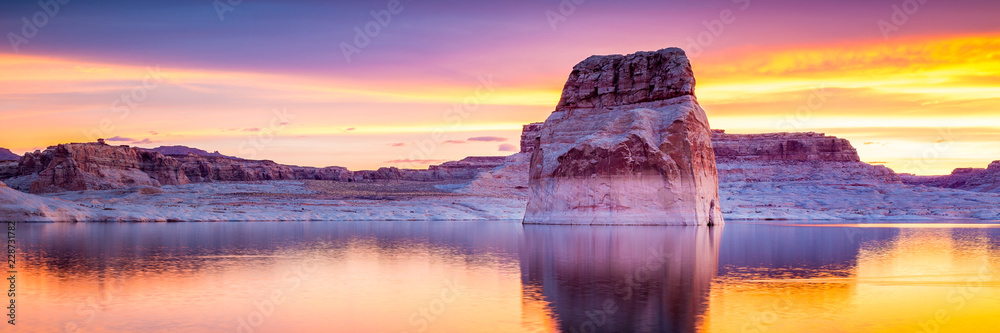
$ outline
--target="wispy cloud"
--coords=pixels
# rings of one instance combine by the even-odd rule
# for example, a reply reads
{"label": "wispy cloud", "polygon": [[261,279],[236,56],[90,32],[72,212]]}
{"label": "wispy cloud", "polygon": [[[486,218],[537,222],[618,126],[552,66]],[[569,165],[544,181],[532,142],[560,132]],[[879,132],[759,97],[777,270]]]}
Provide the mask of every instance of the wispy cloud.
{"label": "wispy cloud", "polygon": [[472,137],[467,139],[467,141],[484,142],[502,142],[507,140],[507,138],[494,136],[479,136],[477,137]]}
{"label": "wispy cloud", "polygon": [[509,152],[518,151],[518,148],[515,146],[511,144],[502,144],[500,145],[499,146],[498,151],[505,152]]}

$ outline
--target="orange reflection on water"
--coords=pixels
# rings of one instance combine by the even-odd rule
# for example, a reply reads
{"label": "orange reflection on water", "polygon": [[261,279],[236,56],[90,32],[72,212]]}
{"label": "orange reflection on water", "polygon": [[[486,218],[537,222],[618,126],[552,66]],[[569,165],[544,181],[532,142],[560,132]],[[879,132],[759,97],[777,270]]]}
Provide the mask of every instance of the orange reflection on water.
{"label": "orange reflection on water", "polygon": [[773,224],[780,226],[815,227],[836,227],[841,228],[845,227],[858,228],[899,228],[903,229],[924,228],[939,229],[943,228],[960,229],[1000,228],[1000,224],[980,223],[857,223],[855,224]]}
{"label": "orange reflection on water", "polygon": [[960,236],[954,228],[965,228],[965,224],[953,225],[930,224],[919,226],[893,224],[888,226],[902,229],[892,241],[862,243],[855,267],[820,269],[783,275],[779,270],[770,270],[761,276],[733,274],[719,278],[713,286],[708,303],[708,310],[700,330],[707,332],[984,332],[1000,326],[1000,282],[997,278],[999,249],[982,230],[965,230]]}
{"label": "orange reflection on water", "polygon": [[553,318],[543,300],[523,296],[517,259],[501,250],[516,249],[520,225],[500,224],[468,229],[463,225],[383,222],[377,226],[356,223],[302,224],[196,224],[177,224],[33,225],[25,229],[25,264],[20,270],[18,326],[37,332],[485,332],[553,331]]}
{"label": "orange reflection on water", "polygon": [[930,224],[916,228],[891,223],[889,228],[860,228],[852,224],[731,224],[721,227],[524,226],[501,222],[334,222],[324,223],[32,224],[22,228],[18,323],[29,331],[140,332],[575,332],[635,331],[768,332],[974,332],[1000,325],[1000,232],[994,228],[955,228],[947,224]]}

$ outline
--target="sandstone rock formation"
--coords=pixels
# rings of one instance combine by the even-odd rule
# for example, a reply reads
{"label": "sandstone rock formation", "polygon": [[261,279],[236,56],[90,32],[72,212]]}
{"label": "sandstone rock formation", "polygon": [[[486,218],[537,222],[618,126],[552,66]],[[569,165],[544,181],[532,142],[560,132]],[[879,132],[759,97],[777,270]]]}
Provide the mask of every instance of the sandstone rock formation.
{"label": "sandstone rock formation", "polygon": [[523,125],[520,143],[520,149],[519,153],[530,153],[534,151],[535,145],[535,141],[539,136],[544,124],[543,122],[539,122]]}
{"label": "sandstone rock formation", "polygon": [[15,161],[19,160],[21,156],[18,155],[5,148],[0,148],[0,162],[5,161]]}
{"label": "sandstone rock formation", "polygon": [[956,189],[980,192],[996,193],[1000,193],[1000,160],[992,162],[986,169],[978,168],[963,168],[955,169],[950,175],[938,176],[918,176],[910,174],[901,175],[903,182],[907,184]]}
{"label": "sandstone rock formation", "polygon": [[593,56],[575,66],[565,86],[558,106],[544,124],[532,152],[529,180],[530,193],[524,223],[559,224],[666,225],[714,225],[723,223],[718,196],[718,178],[707,117],[694,96],[695,81],[689,61],[681,49],[670,48],[654,52],[641,52],[629,55]]}
{"label": "sandstone rock formation", "polygon": [[841,162],[861,162],[857,152],[848,140],[824,135],[823,133],[778,133],[756,134],[726,134],[724,130],[712,130],[713,147],[718,161],[723,161],[727,162],[745,160],[762,161],[818,161]]}
{"label": "sandstone rock formation", "polygon": [[[814,133],[727,134],[721,130],[714,130],[713,139],[719,175],[719,191],[725,219],[903,219],[914,220],[964,218],[977,219],[1000,219],[1000,206],[994,205],[1000,198],[991,193],[974,193],[938,187],[911,186],[901,183],[901,176],[884,166],[860,162],[855,149],[846,140]],[[506,197],[529,197],[528,179],[523,170],[529,169],[528,152],[509,156],[504,165],[483,173],[458,192]],[[969,179],[974,175],[986,175],[988,170],[1000,170],[1000,161],[988,169],[965,169],[955,172]],[[902,175],[908,183],[915,177],[923,181],[949,178],[949,176],[922,177]],[[524,136],[532,141],[539,136],[525,132]],[[984,177],[983,184],[995,184]],[[973,183],[967,180],[961,184]]]}
{"label": "sandstone rock formation", "polygon": [[536,142],[545,123],[539,122],[525,125],[522,128],[519,152],[504,158],[502,164],[488,171],[479,173],[470,183],[457,191],[462,193],[509,197],[527,197],[528,187],[529,162]]}
{"label": "sandstone rock formation", "polygon": [[25,185],[29,186],[28,190],[32,193],[48,193],[66,191],[112,189],[141,186],[179,185],[190,182],[181,170],[179,162],[158,153],[127,146],[111,146],[101,143],[73,143],[49,147],[44,151],[25,154],[18,163],[17,173],[12,177],[25,177],[30,181],[30,185],[22,183],[20,189],[24,190]]}
{"label": "sandstone rock formation", "polygon": [[2,180],[13,177],[17,176],[19,171],[18,167],[19,161],[0,161],[0,180]]}
{"label": "sandstone rock formation", "polygon": [[425,170],[402,169],[389,167],[373,170],[351,171],[342,167],[329,167],[321,168],[284,165],[269,160],[247,160],[182,146],[160,147],[167,155],[154,150],[124,146],[112,146],[100,142],[66,144],[50,147],[45,150],[27,154],[18,161],[0,161],[0,180],[13,188],[30,193],[50,193],[68,191],[116,189],[142,186],[180,185],[192,182],[285,180],[325,180],[350,182],[399,181],[466,181],[477,177],[479,173],[490,170],[504,163],[504,156],[475,156],[431,166]]}
{"label": "sandstone rock formation", "polygon": [[206,151],[201,149],[178,145],[173,146],[162,146],[150,149],[149,150],[153,151],[158,152],[164,155],[195,155],[200,156],[219,157],[223,157],[236,158],[234,157],[226,156],[217,151],[210,153]]}
{"label": "sandstone rock formation", "polygon": [[723,130],[713,130],[712,137],[721,183],[746,182],[782,182],[815,181],[829,184],[848,183],[876,183],[899,184],[900,180],[897,174],[887,167],[862,162],[856,150],[848,140],[813,132],[803,133],[728,134]]}
{"label": "sandstone rock formation", "polygon": [[481,173],[467,185],[459,190],[457,190],[461,193],[509,197],[528,197],[528,189],[529,162],[531,157],[531,153],[518,153],[506,157],[504,164],[493,169]]}

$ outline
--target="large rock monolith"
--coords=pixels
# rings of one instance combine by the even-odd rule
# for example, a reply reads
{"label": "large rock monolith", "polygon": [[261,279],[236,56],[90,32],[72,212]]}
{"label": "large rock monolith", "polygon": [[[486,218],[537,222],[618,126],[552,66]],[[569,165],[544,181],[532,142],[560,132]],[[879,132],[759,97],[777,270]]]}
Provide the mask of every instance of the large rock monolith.
{"label": "large rock monolith", "polygon": [[689,60],[681,49],[670,48],[652,52],[643,52],[627,55],[593,56],[576,65],[569,77],[556,110],[546,120],[533,145],[529,181],[530,193],[524,223],[532,224],[666,225],[719,225],[723,223],[718,194],[718,177],[708,121],[694,94],[695,81]]}

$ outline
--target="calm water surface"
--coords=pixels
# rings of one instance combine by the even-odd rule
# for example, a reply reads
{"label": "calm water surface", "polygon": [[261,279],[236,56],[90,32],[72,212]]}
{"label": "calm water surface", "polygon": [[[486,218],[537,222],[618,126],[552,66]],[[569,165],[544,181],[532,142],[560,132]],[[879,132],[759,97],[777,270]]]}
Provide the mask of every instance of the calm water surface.
{"label": "calm water surface", "polygon": [[731,223],[723,227],[635,227],[525,226],[512,222],[287,222],[281,223],[19,224],[18,331],[61,332],[557,332],[825,332],[989,332],[1000,326],[1000,224],[820,224],[803,222]]}

